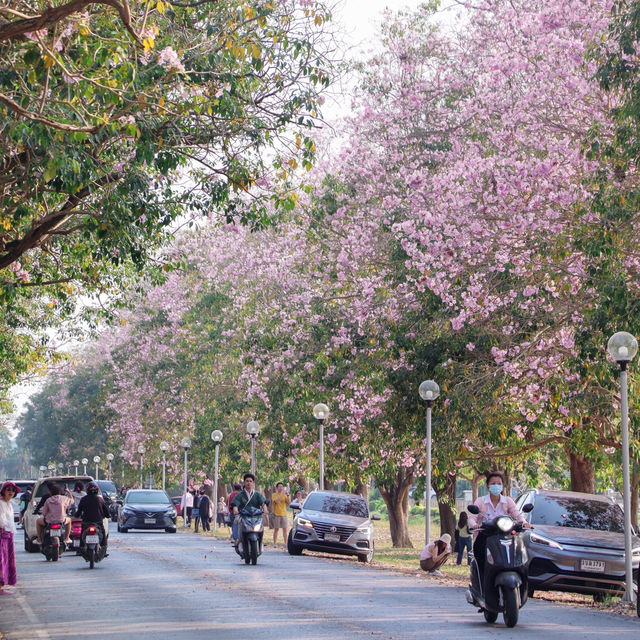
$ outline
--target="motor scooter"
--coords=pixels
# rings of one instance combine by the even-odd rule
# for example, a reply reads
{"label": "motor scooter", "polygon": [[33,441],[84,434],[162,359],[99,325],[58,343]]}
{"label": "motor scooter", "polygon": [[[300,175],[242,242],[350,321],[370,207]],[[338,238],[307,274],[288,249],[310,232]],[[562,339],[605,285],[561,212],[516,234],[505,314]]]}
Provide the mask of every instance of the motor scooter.
{"label": "motor scooter", "polygon": [[89,568],[93,569],[96,563],[100,562],[106,555],[105,535],[102,526],[98,523],[91,523],[85,522],[83,525],[81,538],[80,553],[89,564]]}
{"label": "motor scooter", "polygon": [[47,561],[57,561],[64,551],[65,549],[65,544],[63,540],[64,536],[64,525],[60,523],[50,523],[46,522],[43,537],[43,541],[40,547],[40,551],[46,557]]}
{"label": "motor scooter", "polygon": [[[506,627],[514,627],[518,621],[520,608],[526,603],[528,595],[528,569],[529,561],[523,538],[523,525],[508,516],[500,516],[481,525],[479,536],[483,536],[483,540],[476,539],[474,546],[474,557],[471,563],[471,583],[466,593],[467,601],[480,609],[488,623],[495,623],[499,613],[503,614]],[[476,516],[480,509],[475,505],[469,505],[467,510]],[[522,509],[526,514],[533,509],[533,504],[528,504]],[[479,553],[483,558],[478,558]]]}
{"label": "motor scooter", "polygon": [[250,564],[256,565],[258,556],[262,555],[263,547],[263,540],[264,528],[263,513],[262,509],[252,507],[243,509],[240,513],[239,534],[235,546],[236,553],[242,557],[246,564]]}

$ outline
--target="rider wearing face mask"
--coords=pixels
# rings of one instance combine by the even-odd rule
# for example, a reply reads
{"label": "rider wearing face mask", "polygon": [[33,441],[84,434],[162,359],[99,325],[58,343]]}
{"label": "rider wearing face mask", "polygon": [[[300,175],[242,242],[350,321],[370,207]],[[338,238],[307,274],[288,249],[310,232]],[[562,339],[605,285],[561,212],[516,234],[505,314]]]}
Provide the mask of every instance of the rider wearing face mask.
{"label": "rider wearing face mask", "polygon": [[[470,515],[468,521],[469,528],[479,528],[483,522],[488,522],[500,516],[507,515],[517,522],[521,522],[525,527],[529,526],[524,516],[520,511],[512,498],[502,495],[504,482],[502,474],[494,471],[489,473],[486,480],[486,484],[489,492],[486,496],[480,497],[474,502],[480,511],[477,515]],[[476,532],[476,540],[474,544],[474,556],[482,568],[484,562],[486,543],[485,536]]]}

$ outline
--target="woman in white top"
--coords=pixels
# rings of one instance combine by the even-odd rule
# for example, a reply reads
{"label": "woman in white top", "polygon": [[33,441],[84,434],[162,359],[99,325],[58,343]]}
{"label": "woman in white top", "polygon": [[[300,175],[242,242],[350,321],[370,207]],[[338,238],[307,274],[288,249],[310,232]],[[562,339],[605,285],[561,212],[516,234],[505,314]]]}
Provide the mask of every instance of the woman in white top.
{"label": "woman in white top", "polygon": [[17,576],[15,558],[14,537],[16,530],[13,507],[11,501],[13,497],[20,493],[20,489],[13,482],[5,482],[0,489],[0,589],[6,591],[6,587],[12,587],[16,585],[17,581]]}

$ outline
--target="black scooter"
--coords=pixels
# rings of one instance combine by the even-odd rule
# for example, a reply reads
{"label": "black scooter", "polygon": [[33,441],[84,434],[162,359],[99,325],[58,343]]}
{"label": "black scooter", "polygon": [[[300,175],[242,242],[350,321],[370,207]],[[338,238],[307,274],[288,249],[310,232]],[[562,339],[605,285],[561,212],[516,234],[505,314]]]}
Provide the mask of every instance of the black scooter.
{"label": "black scooter", "polygon": [[262,555],[263,547],[263,536],[264,532],[263,513],[262,509],[252,507],[243,509],[240,513],[239,534],[235,546],[236,553],[242,557],[246,564],[250,564],[256,565],[258,556]]}
{"label": "black scooter", "polygon": [[[523,539],[523,525],[515,521],[510,516],[500,516],[491,521],[483,523],[479,536],[474,545],[474,558],[471,564],[471,584],[466,594],[469,603],[479,607],[488,623],[494,623],[499,613],[503,613],[504,620],[506,627],[514,627],[518,621],[520,608],[526,603],[528,595],[528,556]],[[475,505],[470,505],[467,510],[476,516],[480,509]],[[533,504],[523,506],[523,511],[528,514],[533,508]],[[479,552],[483,557],[479,564],[476,556]]]}
{"label": "black scooter", "polygon": [[95,523],[85,523],[83,525],[83,529],[81,538],[80,553],[89,564],[89,568],[93,569],[96,563],[100,562],[105,557],[106,551],[106,547],[102,525]]}
{"label": "black scooter", "polygon": [[63,539],[65,535],[65,531],[64,524],[46,522],[44,531],[43,540],[39,550],[46,556],[47,561],[58,561],[58,560],[66,548]]}

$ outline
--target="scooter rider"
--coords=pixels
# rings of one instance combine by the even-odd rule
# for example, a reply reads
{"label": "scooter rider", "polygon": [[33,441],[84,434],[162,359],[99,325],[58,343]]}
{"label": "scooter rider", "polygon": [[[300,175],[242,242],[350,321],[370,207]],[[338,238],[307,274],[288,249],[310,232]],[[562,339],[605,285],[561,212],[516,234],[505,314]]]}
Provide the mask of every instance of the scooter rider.
{"label": "scooter rider", "polygon": [[265,514],[268,514],[267,501],[265,497],[259,492],[255,490],[255,476],[251,473],[245,473],[243,479],[244,489],[233,499],[232,506],[233,512],[236,516],[242,510],[247,507],[261,508]]}
{"label": "scooter rider", "polygon": [[108,534],[103,525],[103,518],[109,519],[110,515],[109,510],[102,496],[98,495],[99,487],[95,482],[89,482],[86,487],[87,495],[81,498],[76,511],[76,517],[81,518],[84,531],[85,524],[92,524],[97,525],[102,529],[104,543],[103,546],[106,550],[108,542]]}
{"label": "scooter rider", "polygon": [[486,552],[486,538],[482,531],[478,531],[483,523],[505,515],[522,524],[526,528],[530,528],[530,526],[512,498],[502,495],[504,480],[501,472],[493,471],[487,475],[486,484],[489,492],[486,496],[478,498],[475,503],[480,511],[477,515],[469,515],[468,526],[475,529],[476,538],[472,552],[482,574]]}

